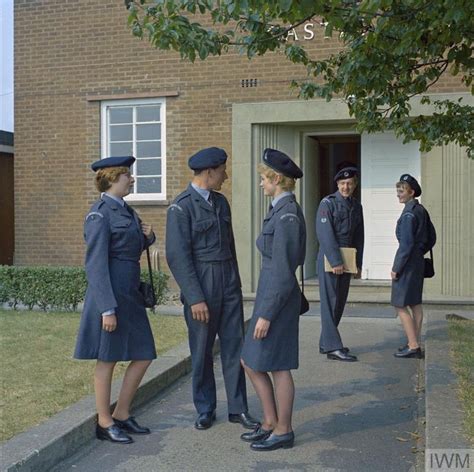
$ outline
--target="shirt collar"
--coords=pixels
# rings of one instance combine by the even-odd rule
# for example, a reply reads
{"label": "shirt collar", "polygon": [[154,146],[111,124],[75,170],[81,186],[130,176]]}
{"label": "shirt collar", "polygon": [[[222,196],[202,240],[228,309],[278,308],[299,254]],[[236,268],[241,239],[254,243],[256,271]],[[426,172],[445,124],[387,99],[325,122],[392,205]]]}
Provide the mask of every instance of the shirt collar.
{"label": "shirt collar", "polygon": [[103,192],[101,195],[102,198],[104,195],[115,201],[121,205],[123,208],[125,205],[125,201],[121,198],[117,197],[106,192]]}
{"label": "shirt collar", "polygon": [[281,193],[272,199],[272,206],[275,207],[278,202],[282,199],[293,194],[290,191],[286,191]]}
{"label": "shirt collar", "polygon": [[196,192],[197,192],[205,199],[203,200],[209,201],[210,195],[210,191],[206,189],[204,189],[196,185],[195,183],[191,182],[191,185]]}

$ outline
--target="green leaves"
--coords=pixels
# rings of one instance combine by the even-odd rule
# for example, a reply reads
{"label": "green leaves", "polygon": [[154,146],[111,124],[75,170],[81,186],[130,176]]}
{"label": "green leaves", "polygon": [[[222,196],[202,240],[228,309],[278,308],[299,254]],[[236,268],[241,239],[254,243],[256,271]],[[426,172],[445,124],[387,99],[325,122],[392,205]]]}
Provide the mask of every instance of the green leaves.
{"label": "green leaves", "polygon": [[[467,146],[469,154],[474,156],[474,147],[471,139],[464,135],[474,134],[473,107],[467,105],[454,107],[446,102],[438,105],[434,116],[410,117],[410,98],[428,92],[445,72],[460,78],[460,86],[473,93],[474,59],[474,2],[466,0],[431,2],[424,0],[364,0],[360,2],[344,0],[170,0],[127,0],[129,25],[134,35],[140,38],[146,35],[154,46],[160,49],[172,49],[180,53],[182,58],[193,61],[223,54],[232,46],[249,58],[281,49],[290,62],[306,67],[307,78],[291,85],[299,88],[299,96],[306,99],[320,97],[330,100],[335,96],[346,97],[350,114],[357,120],[359,131],[373,132],[391,129],[406,140],[415,139],[420,141],[423,151],[441,143],[452,142]],[[325,19],[325,37],[339,34],[345,48],[342,52],[330,54],[325,58],[312,59],[302,45],[283,40],[292,26],[315,20]],[[226,32],[222,25],[228,25]],[[208,28],[209,20],[213,26]]]}

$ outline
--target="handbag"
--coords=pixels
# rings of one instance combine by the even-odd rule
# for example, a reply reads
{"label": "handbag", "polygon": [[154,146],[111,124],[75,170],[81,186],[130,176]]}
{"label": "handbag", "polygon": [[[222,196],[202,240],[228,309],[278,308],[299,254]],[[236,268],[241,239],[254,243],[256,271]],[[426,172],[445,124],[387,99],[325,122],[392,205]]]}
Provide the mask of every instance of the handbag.
{"label": "handbag", "polygon": [[432,249],[430,249],[430,258],[424,258],[424,278],[430,278],[434,277],[435,273],[434,268],[434,262]]}
{"label": "handbag", "polygon": [[141,281],[139,286],[139,290],[143,298],[144,306],[147,308],[153,308],[157,303],[156,295],[153,280],[149,248],[146,249],[147,254],[147,258],[149,275],[150,282],[145,282]]}
{"label": "handbag", "polygon": [[303,266],[301,266],[301,298],[300,315],[301,315],[309,311],[309,303],[307,299],[304,294],[304,283],[303,270]]}

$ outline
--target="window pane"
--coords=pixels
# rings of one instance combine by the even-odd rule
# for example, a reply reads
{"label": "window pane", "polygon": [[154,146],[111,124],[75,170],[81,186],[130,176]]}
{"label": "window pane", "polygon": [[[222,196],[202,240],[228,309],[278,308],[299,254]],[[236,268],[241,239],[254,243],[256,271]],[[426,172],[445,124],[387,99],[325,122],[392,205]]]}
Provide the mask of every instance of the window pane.
{"label": "window pane", "polygon": [[137,125],[136,129],[137,133],[137,140],[152,140],[161,139],[161,124],[149,124],[145,125]]}
{"label": "window pane", "polygon": [[160,106],[143,106],[141,107],[137,107],[136,118],[137,122],[160,121]]}
{"label": "window pane", "polygon": [[128,107],[124,108],[120,107],[122,108],[110,108],[110,113],[109,117],[110,121],[111,124],[122,123],[131,123],[133,115],[132,114],[132,107]]}
{"label": "window pane", "polygon": [[110,140],[113,141],[131,141],[133,137],[132,126],[133,125],[117,125],[113,126],[110,126]]}
{"label": "window pane", "polygon": [[133,152],[132,147],[132,142],[128,142],[130,143],[111,143],[110,146],[110,156],[127,156],[132,155]]}
{"label": "window pane", "polygon": [[137,158],[150,157],[161,157],[161,141],[155,141],[151,142],[137,142]]}
{"label": "window pane", "polygon": [[161,177],[153,177],[147,178],[137,177],[137,193],[161,193]]}
{"label": "window pane", "polygon": [[161,159],[142,159],[137,161],[137,175],[141,177],[141,176],[154,175],[161,175]]}

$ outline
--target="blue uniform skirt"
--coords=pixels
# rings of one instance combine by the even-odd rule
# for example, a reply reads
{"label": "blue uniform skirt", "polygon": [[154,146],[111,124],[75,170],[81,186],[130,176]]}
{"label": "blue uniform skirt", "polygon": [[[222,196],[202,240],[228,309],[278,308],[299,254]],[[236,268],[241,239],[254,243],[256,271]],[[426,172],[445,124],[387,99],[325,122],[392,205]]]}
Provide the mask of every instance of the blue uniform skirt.
{"label": "blue uniform skirt", "polygon": [[113,291],[118,304],[116,309],[117,327],[114,332],[107,332],[102,329],[102,316],[97,307],[88,287],[87,291],[77,339],[74,357],[78,359],[97,359],[108,362],[138,360],[151,360],[156,358],[156,353],[154,340],[147,314],[143,302],[143,298],[138,289],[140,281],[140,267],[138,262],[115,259],[109,259],[109,270]]}
{"label": "blue uniform skirt", "polygon": [[271,322],[267,337],[257,340],[253,338],[254,329],[259,316],[265,314],[258,311],[259,299],[263,294],[265,289],[264,284],[271,279],[268,273],[268,269],[262,268],[259,279],[253,316],[247,330],[241,356],[246,365],[255,371],[266,372],[297,369],[299,365],[299,324],[301,300],[301,292],[295,277],[295,285],[285,305],[281,307],[279,315]]}
{"label": "blue uniform skirt", "polygon": [[391,304],[396,307],[404,307],[410,305],[417,305],[422,303],[422,297],[424,278],[424,257],[421,251],[415,248],[410,255],[408,260],[397,280],[392,280]]}

